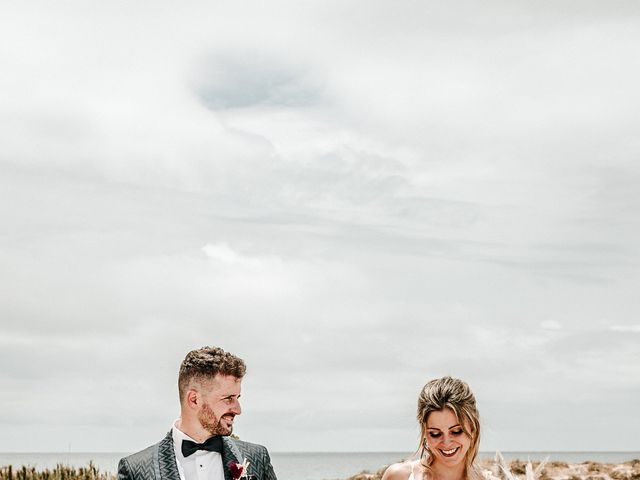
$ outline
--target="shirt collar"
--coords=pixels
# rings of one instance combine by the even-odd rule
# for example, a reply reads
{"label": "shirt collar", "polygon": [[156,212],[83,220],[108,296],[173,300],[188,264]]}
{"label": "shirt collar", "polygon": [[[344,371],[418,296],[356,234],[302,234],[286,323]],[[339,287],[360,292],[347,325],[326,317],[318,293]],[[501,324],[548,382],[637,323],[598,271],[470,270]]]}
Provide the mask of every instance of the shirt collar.
{"label": "shirt collar", "polygon": [[[197,441],[189,436],[178,428],[176,424],[180,421],[180,417],[173,422],[172,428],[172,436],[174,447],[174,452],[177,459],[182,461],[186,459],[182,453],[181,445],[183,440],[189,440],[198,443]],[[200,454],[208,454],[221,455],[216,452],[199,451],[194,454],[194,458]]]}
{"label": "shirt collar", "polygon": [[177,418],[173,424],[172,429],[172,436],[174,447],[174,451],[177,459],[184,460],[185,458],[182,453],[181,449],[182,441],[185,440],[190,440],[195,442],[195,440],[180,430],[177,425],[181,418]]}

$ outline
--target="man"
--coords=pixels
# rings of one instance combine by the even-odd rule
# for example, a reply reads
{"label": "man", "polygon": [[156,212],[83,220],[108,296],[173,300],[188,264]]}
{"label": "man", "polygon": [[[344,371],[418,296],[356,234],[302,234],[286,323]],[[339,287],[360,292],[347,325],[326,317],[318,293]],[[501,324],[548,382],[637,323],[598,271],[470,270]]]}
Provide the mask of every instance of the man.
{"label": "man", "polygon": [[188,353],[180,367],[178,384],[181,412],[180,417],[162,441],[142,451],[121,459],[118,466],[118,480],[237,480],[242,476],[244,480],[277,480],[266,447],[231,438],[235,416],[241,413],[239,399],[241,392],[241,384],[246,368],[243,360],[217,347],[205,347]]}

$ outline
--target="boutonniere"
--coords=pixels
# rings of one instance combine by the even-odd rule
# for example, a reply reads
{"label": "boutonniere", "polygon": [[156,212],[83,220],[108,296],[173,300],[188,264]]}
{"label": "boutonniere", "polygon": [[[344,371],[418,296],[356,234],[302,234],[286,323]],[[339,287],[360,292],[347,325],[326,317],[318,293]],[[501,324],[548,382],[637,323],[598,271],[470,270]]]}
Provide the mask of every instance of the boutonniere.
{"label": "boutonniere", "polygon": [[239,480],[244,477],[248,478],[247,474],[250,463],[246,458],[241,464],[234,462],[229,462],[228,467],[231,474],[232,480]]}

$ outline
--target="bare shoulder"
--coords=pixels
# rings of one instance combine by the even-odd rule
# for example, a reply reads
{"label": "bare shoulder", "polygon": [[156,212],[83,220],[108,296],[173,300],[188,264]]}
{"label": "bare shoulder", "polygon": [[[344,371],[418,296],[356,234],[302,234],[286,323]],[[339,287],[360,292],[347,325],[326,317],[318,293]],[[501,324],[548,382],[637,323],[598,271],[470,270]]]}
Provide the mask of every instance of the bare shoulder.
{"label": "bare shoulder", "polygon": [[411,461],[406,461],[404,462],[396,463],[389,466],[385,471],[382,477],[382,480],[407,480],[411,474],[413,462]]}

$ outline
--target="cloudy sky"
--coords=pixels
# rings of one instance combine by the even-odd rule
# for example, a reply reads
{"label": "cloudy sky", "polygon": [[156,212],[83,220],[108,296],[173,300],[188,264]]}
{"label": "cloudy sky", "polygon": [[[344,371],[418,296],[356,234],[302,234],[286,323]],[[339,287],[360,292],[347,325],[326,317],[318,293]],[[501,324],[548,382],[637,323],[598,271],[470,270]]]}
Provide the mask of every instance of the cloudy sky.
{"label": "cloudy sky", "polygon": [[160,440],[178,414],[175,376],[186,351],[208,344],[221,346],[245,358],[249,366],[236,433],[276,451],[411,451],[416,447],[415,400],[424,382],[447,373],[467,380],[476,394],[483,421],[482,450],[640,450],[640,301],[640,115],[640,8],[636,1],[325,1],[105,2],[28,0],[0,5],[0,262],[0,451],[134,451]]}

